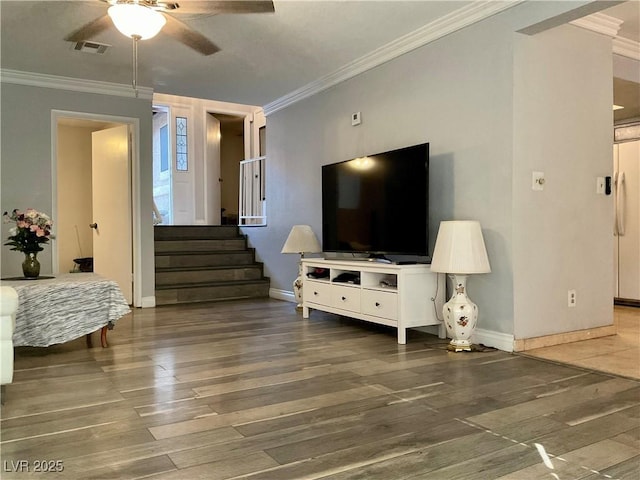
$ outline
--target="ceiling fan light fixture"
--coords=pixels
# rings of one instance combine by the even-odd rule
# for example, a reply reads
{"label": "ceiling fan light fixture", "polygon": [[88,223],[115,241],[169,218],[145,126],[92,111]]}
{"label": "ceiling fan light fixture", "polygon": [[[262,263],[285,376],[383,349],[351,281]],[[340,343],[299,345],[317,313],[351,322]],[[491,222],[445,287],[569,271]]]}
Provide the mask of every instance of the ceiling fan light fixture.
{"label": "ceiling fan light fixture", "polygon": [[108,13],[117,29],[124,35],[132,38],[138,37],[143,40],[154,37],[162,29],[166,22],[165,17],[159,12],[147,7],[134,3],[122,3],[113,5],[108,9]]}

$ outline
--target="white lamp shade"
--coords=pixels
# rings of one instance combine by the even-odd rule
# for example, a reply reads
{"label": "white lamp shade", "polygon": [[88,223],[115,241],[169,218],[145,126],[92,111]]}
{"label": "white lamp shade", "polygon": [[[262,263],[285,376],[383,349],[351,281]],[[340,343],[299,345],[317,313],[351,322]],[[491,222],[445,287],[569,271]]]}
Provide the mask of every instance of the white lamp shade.
{"label": "white lamp shade", "polygon": [[114,4],[108,9],[108,13],[117,29],[126,36],[131,37],[137,36],[144,40],[151,38],[157,34],[166,23],[166,18],[159,12],[147,7],[133,3]]}
{"label": "white lamp shade", "polygon": [[491,271],[480,224],[476,221],[442,221],[440,225],[431,264],[431,271],[458,274],[468,274],[487,273]]}
{"label": "white lamp shade", "polygon": [[314,253],[321,252],[322,250],[317,238],[310,226],[306,225],[294,225],[289,234],[282,249],[281,253]]}

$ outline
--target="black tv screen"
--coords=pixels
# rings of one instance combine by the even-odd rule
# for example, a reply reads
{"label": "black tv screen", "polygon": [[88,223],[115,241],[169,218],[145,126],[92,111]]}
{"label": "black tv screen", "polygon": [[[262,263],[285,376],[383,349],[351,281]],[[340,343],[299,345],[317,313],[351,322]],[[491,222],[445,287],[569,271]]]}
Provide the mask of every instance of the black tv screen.
{"label": "black tv screen", "polygon": [[378,154],[322,166],[322,184],[323,250],[329,252],[369,253],[373,256],[382,256],[386,254],[428,256],[428,168],[429,144],[425,143]]}

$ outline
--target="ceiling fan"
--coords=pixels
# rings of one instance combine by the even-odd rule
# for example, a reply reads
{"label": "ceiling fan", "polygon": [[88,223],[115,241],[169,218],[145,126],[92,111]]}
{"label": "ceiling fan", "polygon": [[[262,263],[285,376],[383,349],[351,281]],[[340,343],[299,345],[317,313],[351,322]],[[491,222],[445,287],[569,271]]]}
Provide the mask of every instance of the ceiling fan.
{"label": "ceiling fan", "polygon": [[152,38],[161,31],[199,53],[206,56],[216,53],[220,50],[212,41],[174,17],[175,14],[206,15],[237,13],[264,13],[275,12],[272,0],[187,0],[173,1],[151,0],[98,0],[110,5],[106,14],[84,25],[64,38],[73,43],[89,40],[114,25],[124,35],[133,39],[133,87],[137,97],[137,41]]}
{"label": "ceiling fan", "polygon": [[219,51],[218,47],[203,35],[189,27],[184,23],[173,16],[182,14],[195,15],[202,14],[206,15],[244,13],[265,13],[274,12],[274,6],[272,0],[187,0],[173,1],[151,0],[99,0],[110,5],[106,14],[86,24],[67,36],[65,40],[75,42],[89,40],[113,25],[126,36],[130,37],[139,36],[138,40],[151,38],[161,30],[168,35],[203,55],[210,55]]}

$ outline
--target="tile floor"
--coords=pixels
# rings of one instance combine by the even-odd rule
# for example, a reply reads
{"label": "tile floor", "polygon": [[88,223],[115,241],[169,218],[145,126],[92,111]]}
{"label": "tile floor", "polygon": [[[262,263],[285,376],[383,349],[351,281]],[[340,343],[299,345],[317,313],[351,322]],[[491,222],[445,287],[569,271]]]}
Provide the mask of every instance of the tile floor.
{"label": "tile floor", "polygon": [[628,307],[614,307],[614,320],[617,327],[617,335],[581,341],[560,345],[529,350],[523,353],[536,358],[541,358],[623,376],[640,380],[640,308]]}

